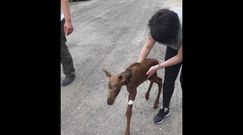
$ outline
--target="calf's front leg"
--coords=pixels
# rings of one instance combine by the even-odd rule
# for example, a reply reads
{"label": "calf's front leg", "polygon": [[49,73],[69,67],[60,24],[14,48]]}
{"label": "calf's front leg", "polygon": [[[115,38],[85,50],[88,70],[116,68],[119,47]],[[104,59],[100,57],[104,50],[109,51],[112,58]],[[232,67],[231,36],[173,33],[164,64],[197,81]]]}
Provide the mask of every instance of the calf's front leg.
{"label": "calf's front leg", "polygon": [[128,104],[126,112],[127,121],[125,135],[130,135],[130,124],[132,113],[133,102],[134,102],[136,96],[137,90],[136,89],[134,90],[129,91],[128,100]]}

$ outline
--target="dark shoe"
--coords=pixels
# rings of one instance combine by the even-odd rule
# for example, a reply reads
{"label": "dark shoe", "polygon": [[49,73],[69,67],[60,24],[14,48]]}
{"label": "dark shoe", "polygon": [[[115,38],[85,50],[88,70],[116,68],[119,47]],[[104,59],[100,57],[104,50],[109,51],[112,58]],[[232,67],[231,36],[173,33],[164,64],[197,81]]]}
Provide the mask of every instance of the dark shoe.
{"label": "dark shoe", "polygon": [[66,76],[64,80],[62,82],[62,86],[66,86],[73,82],[73,81],[75,78],[75,76]]}
{"label": "dark shoe", "polygon": [[170,113],[169,108],[162,108],[164,109],[160,109],[157,115],[154,116],[154,123],[158,124],[162,123],[165,117],[169,116]]}

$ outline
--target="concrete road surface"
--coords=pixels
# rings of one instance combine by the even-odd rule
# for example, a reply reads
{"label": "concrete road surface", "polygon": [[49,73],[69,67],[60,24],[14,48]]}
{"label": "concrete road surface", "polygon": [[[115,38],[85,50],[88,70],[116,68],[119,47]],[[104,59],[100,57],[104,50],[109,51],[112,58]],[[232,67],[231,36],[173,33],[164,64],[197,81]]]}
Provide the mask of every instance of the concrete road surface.
{"label": "concrete road surface", "polygon": [[[102,70],[102,67],[113,73],[118,73],[123,71],[132,63],[137,61],[140,50],[143,46],[148,33],[147,23],[151,16],[160,8],[182,6],[182,0],[89,0],[91,1],[76,2],[71,4],[71,11],[74,31],[71,35],[67,37],[68,41],[67,43],[74,60],[77,78],[73,83],[68,86],[61,88],[61,135],[124,135],[125,131],[126,121],[125,113],[127,105],[127,98],[128,94],[126,88],[123,86],[113,106],[108,106],[106,102],[108,92],[107,89],[107,79]],[[148,81],[139,86],[133,109],[133,113],[131,123],[131,135],[182,135],[182,91],[180,87],[180,83],[177,79],[174,93],[171,100],[171,114],[162,124],[158,125],[153,123],[153,118],[159,109],[154,110],[152,106],[154,102],[157,91],[157,87],[155,84],[152,88],[149,101],[145,100],[144,96],[149,84]],[[160,61],[164,61],[165,47],[157,43],[151,52],[149,57],[157,58]],[[164,70],[159,70],[158,75],[163,78]],[[65,78],[62,72],[61,79]],[[161,95],[160,102],[163,97]]]}

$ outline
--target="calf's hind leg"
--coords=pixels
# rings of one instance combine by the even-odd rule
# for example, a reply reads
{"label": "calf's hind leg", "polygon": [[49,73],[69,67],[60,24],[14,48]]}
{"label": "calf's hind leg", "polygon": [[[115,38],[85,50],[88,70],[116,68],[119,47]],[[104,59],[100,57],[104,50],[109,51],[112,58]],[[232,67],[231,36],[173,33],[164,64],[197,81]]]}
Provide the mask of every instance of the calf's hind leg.
{"label": "calf's hind leg", "polygon": [[153,107],[155,109],[158,107],[160,95],[161,95],[162,83],[162,78],[158,77],[157,74],[158,73],[154,73],[154,75],[150,78],[148,79],[152,82],[154,82],[158,84],[158,90],[157,94]]}
{"label": "calf's hind leg", "polygon": [[150,84],[148,89],[145,95],[145,99],[148,100],[149,98],[150,91],[153,84],[152,80],[151,82],[150,80]]}

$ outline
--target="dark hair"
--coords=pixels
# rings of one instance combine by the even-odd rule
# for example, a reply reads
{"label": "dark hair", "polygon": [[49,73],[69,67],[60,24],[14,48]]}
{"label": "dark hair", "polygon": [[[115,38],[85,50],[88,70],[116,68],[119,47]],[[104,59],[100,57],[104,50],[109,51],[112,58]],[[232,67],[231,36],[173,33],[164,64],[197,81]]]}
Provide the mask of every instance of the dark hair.
{"label": "dark hair", "polygon": [[158,42],[160,43],[167,44],[174,44],[177,42],[179,30],[180,28],[180,21],[178,15],[174,11],[167,9],[161,9],[155,13],[151,18],[148,25],[150,30],[150,33],[153,39]]}

